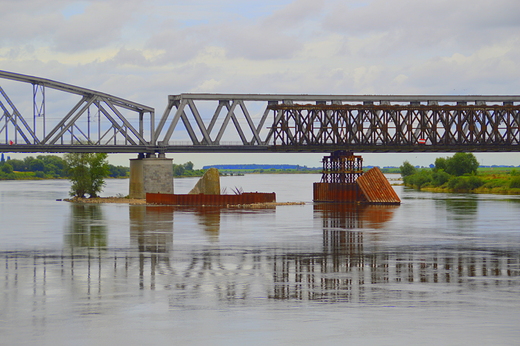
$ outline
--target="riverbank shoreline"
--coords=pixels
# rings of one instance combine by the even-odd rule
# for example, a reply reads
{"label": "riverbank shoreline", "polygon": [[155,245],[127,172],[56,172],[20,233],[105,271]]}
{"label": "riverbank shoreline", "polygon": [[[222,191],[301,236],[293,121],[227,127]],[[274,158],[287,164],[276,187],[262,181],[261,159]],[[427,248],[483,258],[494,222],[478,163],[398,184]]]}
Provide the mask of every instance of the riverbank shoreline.
{"label": "riverbank shoreline", "polygon": [[[489,189],[487,188],[477,188],[472,190],[466,191],[454,191],[450,189],[446,188],[438,187],[422,187],[419,191],[439,193],[458,193],[479,194],[498,195],[511,196],[515,196],[520,195],[520,189],[512,189],[510,188],[506,189],[498,187]],[[405,186],[414,189],[413,187],[402,184]]]}
{"label": "riverbank shoreline", "polygon": [[[117,203],[121,204],[138,205],[145,205],[154,206],[158,204],[148,203],[147,204],[146,199],[134,199],[123,197],[108,197],[86,198],[75,197],[71,198],[63,199],[63,201],[73,203],[94,204]],[[227,205],[227,208],[242,209],[250,209],[273,208],[278,206],[301,205],[305,205],[305,202],[271,202],[269,203],[257,203],[247,204],[231,205]]]}
{"label": "riverbank shoreline", "polygon": [[74,203],[93,204],[114,203],[125,204],[138,205],[147,204],[145,199],[134,199],[123,197],[104,197],[88,198],[74,197],[72,198],[63,199],[63,201],[68,202]]}

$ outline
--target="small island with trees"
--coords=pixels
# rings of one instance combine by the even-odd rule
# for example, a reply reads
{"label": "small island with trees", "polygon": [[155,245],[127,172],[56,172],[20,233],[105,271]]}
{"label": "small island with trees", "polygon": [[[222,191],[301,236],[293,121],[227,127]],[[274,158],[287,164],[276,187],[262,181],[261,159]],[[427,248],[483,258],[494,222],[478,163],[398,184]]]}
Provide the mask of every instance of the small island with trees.
{"label": "small island with trees", "polygon": [[400,172],[405,186],[420,190],[434,192],[475,193],[494,194],[507,194],[516,195],[520,194],[520,172],[515,169],[500,169],[479,167],[479,163],[473,154],[460,152],[450,157],[440,157],[435,160],[435,164],[430,166],[430,168],[418,168],[406,161],[400,166]]}

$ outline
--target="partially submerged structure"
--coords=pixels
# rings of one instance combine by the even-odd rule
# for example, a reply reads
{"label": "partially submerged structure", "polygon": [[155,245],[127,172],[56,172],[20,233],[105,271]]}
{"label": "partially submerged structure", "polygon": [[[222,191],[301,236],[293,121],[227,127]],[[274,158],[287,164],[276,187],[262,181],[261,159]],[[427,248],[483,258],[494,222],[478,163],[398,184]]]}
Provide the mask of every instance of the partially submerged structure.
{"label": "partially submerged structure", "polygon": [[242,192],[230,195],[224,194],[220,194],[220,188],[219,173],[216,168],[210,168],[198,182],[189,194],[152,193],[146,193],[146,202],[154,204],[186,206],[224,206],[276,202],[276,193]]}
{"label": "partially submerged structure", "polygon": [[313,194],[313,200],[316,202],[350,202],[372,204],[400,204],[401,202],[399,198],[388,181],[379,168],[375,167],[364,173],[362,163],[362,157],[354,155],[352,151],[337,151],[323,158],[323,168],[321,182],[314,183]]}

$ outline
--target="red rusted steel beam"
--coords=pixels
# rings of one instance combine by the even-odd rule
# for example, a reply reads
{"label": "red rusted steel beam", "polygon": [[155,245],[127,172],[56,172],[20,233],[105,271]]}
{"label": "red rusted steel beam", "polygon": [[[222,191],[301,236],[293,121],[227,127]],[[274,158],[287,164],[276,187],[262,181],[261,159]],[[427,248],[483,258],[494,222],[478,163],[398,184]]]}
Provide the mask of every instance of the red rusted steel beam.
{"label": "red rusted steel beam", "polygon": [[362,200],[363,196],[361,191],[356,183],[314,183],[313,188],[313,200],[317,202],[357,202]]}
{"label": "red rusted steel beam", "polygon": [[386,178],[378,167],[374,167],[365,173],[357,179],[357,183],[366,199],[366,202],[372,204],[399,204],[401,203],[400,199]]}
{"label": "red rusted steel beam", "polygon": [[155,204],[170,205],[199,206],[220,206],[246,204],[261,203],[271,203],[276,201],[276,193],[261,193],[255,192],[253,193],[245,193],[234,195],[217,195],[195,194],[171,194],[149,193],[146,194],[146,199],[147,203]]}

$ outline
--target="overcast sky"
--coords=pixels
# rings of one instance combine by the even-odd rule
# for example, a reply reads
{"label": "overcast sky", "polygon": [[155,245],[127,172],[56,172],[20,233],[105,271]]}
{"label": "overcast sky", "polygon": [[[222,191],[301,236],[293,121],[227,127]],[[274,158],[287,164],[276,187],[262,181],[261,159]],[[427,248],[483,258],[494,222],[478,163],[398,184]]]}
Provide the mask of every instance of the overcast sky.
{"label": "overcast sky", "polygon": [[[167,95],[188,92],[231,93],[347,94],[520,94],[520,0],[376,0],[372,1],[326,0],[265,0],[261,1],[215,0],[168,1],[162,0],[88,1],[53,0],[0,0],[0,69],[47,78],[112,94],[154,107],[160,115],[166,106]],[[321,155],[283,155],[268,156],[234,155],[208,157],[199,155],[193,160],[199,167],[205,164],[239,162],[249,163],[282,162],[319,166]],[[403,157],[416,164],[429,164],[439,155],[367,155],[366,164],[401,164]],[[516,155],[513,163],[505,154],[482,156],[485,164],[520,163]],[[176,162],[185,162],[187,155],[175,155]]]}

